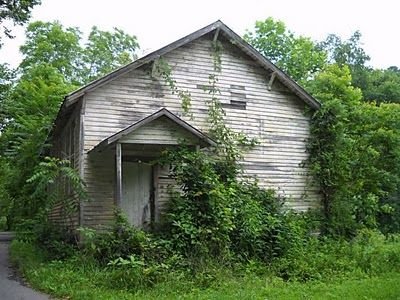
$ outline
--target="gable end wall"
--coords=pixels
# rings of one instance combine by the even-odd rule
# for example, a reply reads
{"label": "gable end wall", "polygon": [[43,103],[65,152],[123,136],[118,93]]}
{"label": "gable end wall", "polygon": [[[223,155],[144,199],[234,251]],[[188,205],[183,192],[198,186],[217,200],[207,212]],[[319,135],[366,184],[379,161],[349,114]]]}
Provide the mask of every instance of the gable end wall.
{"label": "gable end wall", "polygon": [[[203,89],[209,85],[209,76],[213,71],[211,46],[212,36],[205,36],[169,53],[164,57],[172,68],[172,75],[179,89],[189,91],[191,95],[191,109],[193,120],[183,114],[180,100],[163,81],[151,78],[151,66],[143,66],[117,78],[85,95],[84,138],[84,155],[83,174],[88,186],[91,201],[84,204],[83,217],[85,226],[95,226],[108,223],[112,219],[114,200],[114,153],[111,151],[89,158],[87,152],[103,140],[132,124],[164,107],[203,132],[208,133],[207,114],[207,102],[210,98],[209,93]],[[226,112],[226,122],[233,130],[245,132],[249,137],[258,139],[259,145],[245,155],[243,163],[246,175],[257,176],[262,187],[276,189],[287,197],[287,205],[298,210],[305,210],[316,205],[319,199],[317,188],[311,185],[306,169],[300,166],[307,157],[306,148],[306,140],[309,135],[309,118],[304,114],[305,104],[276,81],[269,91],[268,86],[270,74],[248,57],[241,53],[228,41],[223,41],[222,70],[218,77],[218,86],[221,93],[219,98]]]}

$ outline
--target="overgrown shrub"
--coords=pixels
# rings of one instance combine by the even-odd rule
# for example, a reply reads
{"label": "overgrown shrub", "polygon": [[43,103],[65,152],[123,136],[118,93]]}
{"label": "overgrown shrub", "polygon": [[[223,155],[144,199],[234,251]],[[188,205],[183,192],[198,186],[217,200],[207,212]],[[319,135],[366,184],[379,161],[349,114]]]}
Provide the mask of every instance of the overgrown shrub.
{"label": "overgrown shrub", "polygon": [[121,213],[117,212],[115,213],[116,219],[115,223],[109,231],[99,232],[90,228],[80,228],[78,229],[82,236],[82,249],[85,255],[92,257],[102,265],[107,265],[110,261],[121,258],[122,259],[128,259],[130,255],[142,256],[149,253],[153,246],[150,235],[142,230],[137,229],[129,225],[127,221]]}
{"label": "overgrown shrub", "polygon": [[399,236],[394,236],[386,237],[378,231],[363,229],[350,241],[343,239],[309,237],[303,240],[303,245],[299,244],[292,248],[282,257],[278,258],[273,262],[272,266],[277,275],[287,280],[303,281],[316,280],[327,280],[333,277],[344,277],[352,275],[358,277],[379,275],[384,273],[397,272],[400,270],[400,251]]}
{"label": "overgrown shrub", "polygon": [[78,249],[78,240],[75,232],[70,229],[70,228],[52,223],[45,218],[39,216],[35,219],[28,219],[22,222],[16,227],[17,239],[21,241],[34,244],[44,250],[48,257],[48,259],[64,259],[73,256]]}
{"label": "overgrown shrub", "polygon": [[170,241],[165,240],[160,237],[136,228],[129,224],[122,212],[116,211],[115,215],[116,221],[110,231],[98,232],[89,228],[80,228],[79,230],[82,236],[81,253],[85,257],[107,271],[108,275],[103,284],[109,288],[114,288],[134,290],[151,286],[160,281],[171,272],[180,272],[182,266],[187,266],[182,264],[182,258],[179,254],[172,251]]}
{"label": "overgrown shrub", "polygon": [[223,257],[229,259],[231,255],[236,259],[243,260],[256,259],[267,261],[283,255],[291,246],[291,242],[300,239],[310,231],[309,225],[302,221],[303,216],[292,213],[283,207],[283,199],[277,196],[274,191],[261,189],[255,181],[249,181],[232,176],[227,177],[225,172],[220,172],[220,158],[216,158],[210,153],[183,148],[166,154],[161,162],[172,166],[172,176],[181,190],[174,191],[162,226],[166,239],[171,241],[172,248],[187,257],[203,258],[208,257]]}
{"label": "overgrown shrub", "polygon": [[372,229],[380,228],[387,232],[394,232],[398,227],[400,214],[396,196],[400,188],[400,106],[396,104],[390,104],[362,103],[362,95],[360,90],[352,86],[350,70],[346,66],[330,65],[317,75],[315,80],[308,82],[308,90],[324,104],[320,109],[313,113],[311,120],[311,135],[308,146],[309,157],[308,161],[309,169],[320,189],[322,198],[322,207],[323,222],[322,233],[350,238],[354,237],[357,231],[366,228]]}
{"label": "overgrown shrub", "polygon": [[229,250],[230,238],[230,234],[234,228],[232,202],[235,196],[235,190],[230,180],[222,181],[219,175],[214,168],[214,162],[210,156],[201,152],[184,149],[180,151],[169,152],[164,159],[164,163],[169,163],[173,166],[172,170],[172,174],[181,190],[173,192],[172,199],[167,212],[165,222],[165,233],[172,242],[175,249],[188,256],[209,255],[213,256],[226,254]]}

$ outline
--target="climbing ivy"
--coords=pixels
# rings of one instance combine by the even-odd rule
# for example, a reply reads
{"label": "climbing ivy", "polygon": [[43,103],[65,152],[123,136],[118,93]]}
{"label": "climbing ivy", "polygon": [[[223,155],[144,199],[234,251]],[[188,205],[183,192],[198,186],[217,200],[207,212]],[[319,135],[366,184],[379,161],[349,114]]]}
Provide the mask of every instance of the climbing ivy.
{"label": "climbing ivy", "polygon": [[226,177],[235,177],[240,170],[239,160],[243,158],[243,152],[252,148],[257,144],[257,140],[254,138],[249,138],[242,132],[236,132],[226,125],[226,116],[218,96],[222,93],[218,85],[218,77],[222,71],[222,52],[223,48],[221,43],[218,40],[212,41],[211,50],[212,48],[211,54],[213,62],[213,72],[209,76],[209,84],[204,90],[211,96],[207,103],[208,105],[208,119],[210,126],[209,132],[211,137],[218,143],[214,150],[217,157],[220,157],[221,171],[225,169]]}
{"label": "climbing ivy", "polygon": [[[235,176],[241,167],[237,163],[243,156],[243,151],[249,150],[257,144],[257,140],[253,138],[249,138],[243,133],[234,131],[226,125],[225,114],[219,98],[221,92],[218,83],[219,76],[222,70],[222,55],[223,47],[221,42],[214,39],[211,43],[211,55],[213,66],[212,72],[208,76],[209,84],[203,87],[204,92],[210,95],[206,103],[208,107],[208,114],[209,134],[215,140],[217,145],[213,150],[216,155],[221,158],[221,168],[226,170],[230,177]],[[164,58],[162,56],[154,62],[152,76],[161,76],[169,87],[172,93],[177,95],[181,101],[181,106],[185,115],[189,115],[193,119],[193,114],[191,110],[192,97],[189,91],[180,89],[172,73],[172,68]]]}
{"label": "climbing ivy", "polygon": [[154,61],[153,67],[153,71],[152,76],[156,77],[157,76],[161,76],[165,81],[169,87],[172,94],[176,94],[181,101],[181,107],[185,115],[189,115],[193,119],[193,115],[190,113],[191,105],[191,93],[187,90],[183,90],[179,89],[176,81],[172,75],[172,69],[171,67],[164,58],[160,57],[158,60]]}

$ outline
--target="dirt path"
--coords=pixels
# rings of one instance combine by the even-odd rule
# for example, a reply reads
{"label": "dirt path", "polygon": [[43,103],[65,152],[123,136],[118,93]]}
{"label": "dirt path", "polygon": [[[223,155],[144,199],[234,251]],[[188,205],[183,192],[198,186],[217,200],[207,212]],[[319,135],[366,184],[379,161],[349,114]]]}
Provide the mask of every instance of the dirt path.
{"label": "dirt path", "polygon": [[39,300],[50,299],[49,297],[23,285],[19,282],[13,279],[13,270],[10,268],[8,250],[9,246],[9,242],[3,241],[0,240],[0,300]]}

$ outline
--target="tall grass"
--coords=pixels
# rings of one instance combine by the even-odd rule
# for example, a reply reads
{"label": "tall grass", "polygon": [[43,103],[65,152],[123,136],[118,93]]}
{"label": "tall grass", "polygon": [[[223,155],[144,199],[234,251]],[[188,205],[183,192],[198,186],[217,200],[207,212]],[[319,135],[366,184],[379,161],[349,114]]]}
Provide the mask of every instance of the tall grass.
{"label": "tall grass", "polygon": [[50,259],[43,250],[32,244],[15,240],[10,247],[12,260],[32,286],[57,297],[67,297],[73,299],[341,299],[398,299],[400,290],[400,236],[385,237],[378,232],[363,231],[353,240],[349,242],[325,239],[321,240],[314,238],[268,265],[263,262],[253,260],[246,263],[240,262],[222,266],[215,260],[206,262],[201,266],[197,265],[194,273],[189,265],[172,268],[167,267],[155,273],[147,268],[142,266],[136,268],[129,264],[117,266],[103,265],[79,252],[67,259],[61,260]]}

